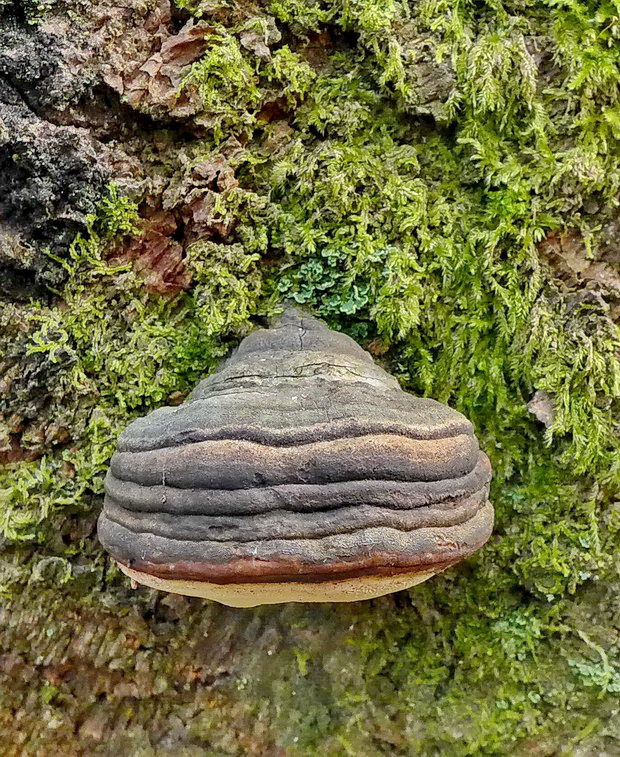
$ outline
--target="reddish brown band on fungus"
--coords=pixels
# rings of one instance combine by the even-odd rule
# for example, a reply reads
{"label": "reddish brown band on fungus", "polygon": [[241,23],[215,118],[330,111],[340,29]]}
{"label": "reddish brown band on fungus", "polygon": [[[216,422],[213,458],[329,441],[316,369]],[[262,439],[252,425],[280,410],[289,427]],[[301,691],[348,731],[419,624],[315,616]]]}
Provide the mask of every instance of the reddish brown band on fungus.
{"label": "reddish brown band on fungus", "polygon": [[401,557],[375,556],[353,562],[343,562],[317,566],[289,561],[239,560],[222,565],[193,562],[181,562],[166,564],[159,564],[146,561],[133,561],[129,564],[119,561],[127,568],[166,580],[199,581],[223,585],[234,584],[303,582],[310,583],[375,576],[387,577],[416,572],[439,572],[460,561],[470,550],[461,553],[455,552],[451,553],[450,559],[427,556],[423,557],[414,563],[408,562]]}

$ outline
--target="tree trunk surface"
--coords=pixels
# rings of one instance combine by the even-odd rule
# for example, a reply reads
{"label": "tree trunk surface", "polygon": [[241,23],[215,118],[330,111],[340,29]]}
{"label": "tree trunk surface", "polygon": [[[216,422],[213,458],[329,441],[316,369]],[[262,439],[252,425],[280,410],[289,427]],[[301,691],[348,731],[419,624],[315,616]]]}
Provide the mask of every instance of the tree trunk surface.
{"label": "tree trunk surface", "polygon": [[[414,0],[0,0],[0,731],[5,755],[335,755],[620,755],[619,545],[620,521],[620,250],[617,203],[620,186],[620,9],[616,3],[554,0]],[[267,321],[284,299],[292,299],[360,343],[411,392],[447,403],[469,416],[494,468],[495,533],[480,553],[416,588],[371,601],[347,604],[288,604],[243,610],[132,586],[98,544],[95,524],[103,502],[103,480],[119,434],[133,419],[163,405],[179,404],[244,336]]]}

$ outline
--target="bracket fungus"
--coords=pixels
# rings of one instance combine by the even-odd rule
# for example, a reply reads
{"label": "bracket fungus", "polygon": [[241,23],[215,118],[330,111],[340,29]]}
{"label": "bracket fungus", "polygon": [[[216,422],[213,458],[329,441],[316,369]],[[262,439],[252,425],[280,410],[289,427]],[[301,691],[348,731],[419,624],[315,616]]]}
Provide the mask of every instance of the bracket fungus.
{"label": "bracket fungus", "polygon": [[351,601],[376,597],[415,585],[481,548],[491,533],[494,511],[487,497],[492,470],[474,435],[472,425],[463,415],[436,401],[409,395],[353,339],[290,307],[267,329],[256,330],[243,340],[232,356],[198,385],[183,406],[161,408],[133,422],[121,435],[107,475],[105,505],[98,524],[99,539],[126,574],[140,584],[176,593],[204,597],[237,607],[284,602]]}

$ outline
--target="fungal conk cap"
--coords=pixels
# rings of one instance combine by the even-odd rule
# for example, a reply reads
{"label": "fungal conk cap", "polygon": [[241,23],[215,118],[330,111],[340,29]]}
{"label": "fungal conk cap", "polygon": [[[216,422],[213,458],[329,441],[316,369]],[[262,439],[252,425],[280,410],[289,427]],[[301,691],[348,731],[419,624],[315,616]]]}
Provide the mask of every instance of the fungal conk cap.
{"label": "fungal conk cap", "polygon": [[106,497],[98,528],[100,540],[126,574],[139,583],[170,592],[204,597],[237,607],[284,602],[352,601],[374,597],[413,586],[473,553],[490,537],[494,513],[487,496],[492,470],[465,416],[440,403],[408,394],[353,339],[290,307],[271,328],[254,331],[218,370],[200,383],[183,406],[162,408],[133,422],[120,437],[106,480]]}

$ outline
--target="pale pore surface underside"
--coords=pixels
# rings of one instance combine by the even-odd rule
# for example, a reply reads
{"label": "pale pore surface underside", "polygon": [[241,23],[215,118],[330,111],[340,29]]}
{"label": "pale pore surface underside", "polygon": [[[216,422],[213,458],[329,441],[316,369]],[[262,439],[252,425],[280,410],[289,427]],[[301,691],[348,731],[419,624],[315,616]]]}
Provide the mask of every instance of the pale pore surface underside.
{"label": "pale pore surface underside", "polygon": [[164,579],[131,569],[119,563],[120,570],[137,583],[162,591],[188,596],[202,597],[232,607],[245,608],[268,604],[276,604],[290,602],[307,603],[330,602],[351,602],[371,599],[409,588],[430,578],[440,571],[415,572],[386,577],[382,576],[370,576],[340,580],[323,581],[318,583],[292,582],[282,583],[254,583],[221,585],[203,581],[176,580]]}

